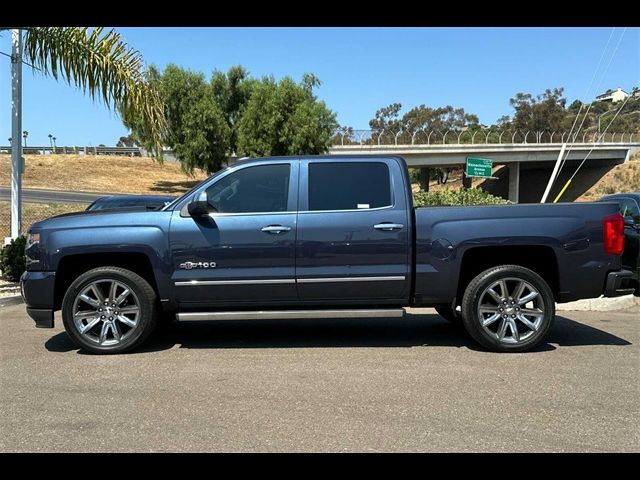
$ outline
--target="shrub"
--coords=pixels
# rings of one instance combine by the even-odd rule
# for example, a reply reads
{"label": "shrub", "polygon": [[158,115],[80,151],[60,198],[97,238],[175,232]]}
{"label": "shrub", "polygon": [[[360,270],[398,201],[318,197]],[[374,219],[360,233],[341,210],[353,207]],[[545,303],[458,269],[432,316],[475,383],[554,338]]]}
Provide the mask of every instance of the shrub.
{"label": "shrub", "polygon": [[500,197],[494,196],[483,190],[476,188],[468,189],[462,188],[457,191],[451,190],[432,192],[420,192],[414,193],[414,206],[418,207],[429,206],[443,206],[466,205],[482,205],[509,204],[510,202]]}
{"label": "shrub", "polygon": [[26,236],[21,236],[15,239],[14,239],[0,250],[0,270],[2,271],[2,275],[10,281],[17,282],[25,269],[25,254]]}
{"label": "shrub", "polygon": [[409,168],[409,173],[410,183],[412,184],[419,183],[420,179],[420,170],[417,168]]}

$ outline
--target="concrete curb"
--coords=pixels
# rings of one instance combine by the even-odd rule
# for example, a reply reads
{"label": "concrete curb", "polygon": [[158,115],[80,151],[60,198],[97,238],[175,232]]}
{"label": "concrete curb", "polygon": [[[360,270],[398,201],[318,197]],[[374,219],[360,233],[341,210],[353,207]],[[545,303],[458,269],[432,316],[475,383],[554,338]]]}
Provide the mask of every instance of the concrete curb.
{"label": "concrete curb", "polygon": [[23,300],[21,295],[12,295],[14,296],[9,296],[0,298],[0,308],[8,306],[15,305],[23,303]]}
{"label": "concrete curb", "polygon": [[588,299],[558,304],[556,306],[556,310],[561,311],[614,311],[629,308],[640,304],[640,298],[632,295],[625,295],[625,296],[609,298],[601,297],[593,299]]}

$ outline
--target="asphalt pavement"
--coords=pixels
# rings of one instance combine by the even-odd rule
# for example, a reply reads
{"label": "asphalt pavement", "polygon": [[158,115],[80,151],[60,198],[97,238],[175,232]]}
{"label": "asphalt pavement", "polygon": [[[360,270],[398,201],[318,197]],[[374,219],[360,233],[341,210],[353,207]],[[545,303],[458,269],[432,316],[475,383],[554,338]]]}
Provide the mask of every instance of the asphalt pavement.
{"label": "asphalt pavement", "polygon": [[[34,203],[82,203],[87,204],[92,202],[98,198],[111,195],[123,195],[121,194],[86,192],[68,191],[39,189],[23,189],[22,194],[23,201]],[[0,187],[0,200],[7,201],[11,198],[11,187]]]}
{"label": "asphalt pavement", "polygon": [[485,352],[429,309],[400,319],[378,319],[200,322],[183,323],[155,336],[140,352],[116,356],[95,356],[77,350],[64,332],[58,312],[55,329],[36,329],[21,305],[0,308],[0,451],[114,452],[119,451],[357,451],[616,452],[640,451],[640,308],[619,312],[561,312],[546,342],[532,353],[500,354]]}

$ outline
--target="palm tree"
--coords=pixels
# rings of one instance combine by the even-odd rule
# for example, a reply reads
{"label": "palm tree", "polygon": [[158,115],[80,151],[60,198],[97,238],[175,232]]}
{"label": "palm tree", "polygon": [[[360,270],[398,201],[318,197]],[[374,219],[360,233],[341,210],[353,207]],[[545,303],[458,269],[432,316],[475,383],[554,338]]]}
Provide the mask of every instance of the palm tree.
{"label": "palm tree", "polygon": [[[151,153],[161,161],[162,141],[167,125],[164,113],[164,106],[159,95],[147,81],[142,58],[138,51],[129,47],[115,30],[104,32],[104,28],[70,27],[30,27],[12,32],[13,53],[12,58],[13,94],[13,115],[18,125],[21,121],[21,62],[29,65],[44,75],[57,79],[61,78],[85,92],[94,100],[99,99],[109,108],[114,108],[121,116],[137,118],[149,142]],[[21,221],[20,176],[17,166],[22,153],[19,139],[14,139],[12,162],[12,186],[11,212],[12,219],[11,235],[14,239],[20,234]]]}
{"label": "palm tree", "polygon": [[56,152],[56,137],[54,136],[52,137],[53,145],[53,150],[55,154]]}
{"label": "palm tree", "polygon": [[23,130],[23,135],[22,135],[24,139],[24,146],[26,149],[27,145],[27,139],[29,132],[25,130],[24,132]]}
{"label": "palm tree", "polygon": [[48,137],[50,141],[50,145],[53,150],[53,145],[52,140],[53,136],[50,132],[50,134],[48,134]]}
{"label": "palm tree", "polygon": [[123,116],[131,115],[141,119],[152,141],[153,153],[159,156],[162,150],[162,137],[166,129],[163,103],[158,94],[147,81],[142,57],[139,52],[128,46],[117,32],[112,29],[103,34],[104,28],[100,27],[91,30],[86,27],[33,27],[26,29],[24,36],[24,48],[23,57],[25,62],[31,64],[43,74],[57,79],[61,77],[69,83],[81,89],[93,99],[102,100],[108,108],[112,107]]}

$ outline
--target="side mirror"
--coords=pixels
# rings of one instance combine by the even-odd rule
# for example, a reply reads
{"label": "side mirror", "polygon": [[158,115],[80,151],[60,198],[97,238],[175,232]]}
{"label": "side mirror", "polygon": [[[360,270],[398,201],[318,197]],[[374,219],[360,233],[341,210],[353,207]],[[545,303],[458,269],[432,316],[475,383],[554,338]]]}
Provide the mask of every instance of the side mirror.
{"label": "side mirror", "polygon": [[190,216],[195,217],[199,217],[207,215],[212,211],[216,210],[209,204],[207,200],[207,196],[206,192],[201,192],[197,198],[188,204],[187,209]]}

